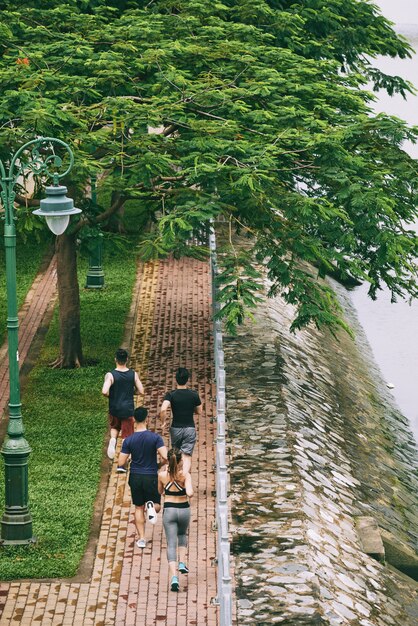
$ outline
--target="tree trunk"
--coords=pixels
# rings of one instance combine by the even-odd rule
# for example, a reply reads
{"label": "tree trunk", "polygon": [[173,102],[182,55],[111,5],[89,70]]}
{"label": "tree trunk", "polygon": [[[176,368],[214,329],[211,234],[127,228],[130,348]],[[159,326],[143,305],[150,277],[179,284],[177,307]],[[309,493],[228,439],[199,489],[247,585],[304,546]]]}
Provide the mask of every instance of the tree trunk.
{"label": "tree trunk", "polygon": [[60,340],[60,355],[53,366],[64,368],[72,368],[81,367],[83,360],[80,327],[80,306],[79,287],[77,275],[76,234],[64,234],[56,237],[57,274],[59,306]]}

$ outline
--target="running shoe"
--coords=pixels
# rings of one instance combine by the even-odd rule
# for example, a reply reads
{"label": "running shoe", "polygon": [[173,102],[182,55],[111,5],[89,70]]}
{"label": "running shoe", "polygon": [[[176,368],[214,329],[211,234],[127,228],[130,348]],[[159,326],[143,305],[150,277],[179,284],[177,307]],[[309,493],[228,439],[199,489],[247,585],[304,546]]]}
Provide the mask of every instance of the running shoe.
{"label": "running shoe", "polygon": [[142,549],[146,547],[146,543],[145,539],[140,539],[136,541],[136,544],[138,548],[142,548]]}
{"label": "running shoe", "polygon": [[122,466],[118,466],[116,471],[118,472],[116,473],[122,473],[126,474],[127,473],[127,469],[126,468]]}
{"label": "running shoe", "polygon": [[177,576],[173,576],[171,580],[171,591],[179,592],[179,582]]}
{"label": "running shoe", "polygon": [[145,510],[147,519],[151,524],[155,524],[157,520],[157,513],[155,510],[154,503],[151,501],[147,501],[145,505]]}
{"label": "running shoe", "polygon": [[109,442],[109,443],[107,451],[108,458],[112,460],[114,459],[116,450],[116,438],[112,437]]}
{"label": "running shoe", "polygon": [[189,573],[189,569],[188,568],[184,562],[179,562],[178,567],[179,572],[183,574],[187,574]]}

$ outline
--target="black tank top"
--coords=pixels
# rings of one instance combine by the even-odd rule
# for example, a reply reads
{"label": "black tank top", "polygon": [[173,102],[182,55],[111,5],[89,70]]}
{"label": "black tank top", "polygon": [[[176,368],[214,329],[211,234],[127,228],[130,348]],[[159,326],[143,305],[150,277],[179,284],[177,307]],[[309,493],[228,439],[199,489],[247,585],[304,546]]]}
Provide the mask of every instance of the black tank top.
{"label": "black tank top", "polygon": [[111,371],[114,381],[109,390],[109,413],[112,415],[121,419],[133,416],[134,408],[134,401],[133,396],[135,388],[135,374],[134,370],[130,369],[126,371],[122,371],[115,369]]}

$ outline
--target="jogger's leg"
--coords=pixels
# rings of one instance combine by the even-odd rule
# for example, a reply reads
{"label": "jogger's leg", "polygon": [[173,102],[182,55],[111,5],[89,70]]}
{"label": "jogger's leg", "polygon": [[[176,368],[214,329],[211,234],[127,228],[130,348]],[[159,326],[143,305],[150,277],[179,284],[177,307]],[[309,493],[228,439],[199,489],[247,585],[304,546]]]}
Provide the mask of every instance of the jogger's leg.
{"label": "jogger's leg", "polygon": [[186,557],[187,547],[185,546],[179,546],[178,548],[179,562],[182,563],[186,564]]}
{"label": "jogger's leg", "polygon": [[192,457],[189,455],[182,452],[183,470],[184,473],[190,473],[191,469],[191,463]]}
{"label": "jogger's leg", "polygon": [[[177,514],[178,509],[174,508],[165,508],[163,516],[163,525],[166,537],[167,547],[167,558],[169,563],[170,573],[173,576],[177,570]],[[172,569],[174,566],[174,573],[172,573]]]}
{"label": "jogger's leg", "polygon": [[144,539],[145,533],[145,525],[144,506],[136,506],[135,509],[135,524],[137,532],[139,536],[139,539]]}
{"label": "jogger's leg", "polygon": [[[184,557],[187,546],[187,534],[190,521],[190,508],[185,508],[183,509],[177,509],[178,513],[177,534],[179,553],[181,548],[183,549],[182,556]],[[184,562],[184,558],[179,559]]]}
{"label": "jogger's leg", "polygon": [[187,536],[188,529],[190,522],[190,508],[185,509],[178,509],[178,527],[177,531],[178,535],[178,551],[180,567],[180,571],[183,573],[188,573],[188,569],[186,565],[186,556],[188,539]]}
{"label": "jogger's leg", "polygon": [[110,459],[113,460],[115,456],[117,442],[117,438],[119,433],[118,429],[112,428],[110,430],[110,438],[107,450],[107,454]]}

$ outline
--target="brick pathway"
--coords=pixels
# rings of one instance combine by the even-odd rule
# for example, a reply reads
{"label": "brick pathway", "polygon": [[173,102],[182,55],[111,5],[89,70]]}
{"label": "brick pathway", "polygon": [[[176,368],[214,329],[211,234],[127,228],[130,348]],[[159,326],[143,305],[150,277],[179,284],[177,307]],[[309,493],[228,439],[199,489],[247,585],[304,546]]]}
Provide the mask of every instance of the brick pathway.
{"label": "brick pathway", "polygon": [[[19,351],[20,367],[24,363],[35,335],[48,309],[55,300],[57,295],[56,280],[56,261],[54,256],[45,271],[39,273],[29,291],[24,303],[19,311]],[[7,353],[7,339],[0,351],[0,387],[3,391],[9,388],[9,369]],[[0,419],[3,415],[4,411],[8,404],[8,393],[3,393],[0,399]]]}
{"label": "brick pathway", "polygon": [[192,385],[198,386],[205,411],[198,425],[198,440],[192,471],[195,494],[192,503],[192,519],[189,537],[189,575],[180,578],[181,589],[178,594],[168,591],[168,570],[161,518],[155,526],[146,528],[147,548],[141,551],[134,545],[135,531],[127,477],[115,473],[115,460],[106,495],[99,540],[91,578],[85,582],[70,581],[18,582],[0,585],[0,599],[6,600],[0,624],[6,626],[39,624],[45,626],[120,626],[125,625],[189,626],[216,626],[217,611],[210,601],[216,594],[216,569],[211,565],[215,552],[215,533],[211,530],[214,517],[213,426],[210,421],[214,408],[214,395],[210,324],[210,279],[207,264],[191,259],[151,262],[140,269],[132,346],[133,367],[138,368],[146,390],[145,404],[149,407],[152,428],[165,391],[173,387],[173,370],[180,364],[192,370]]}

